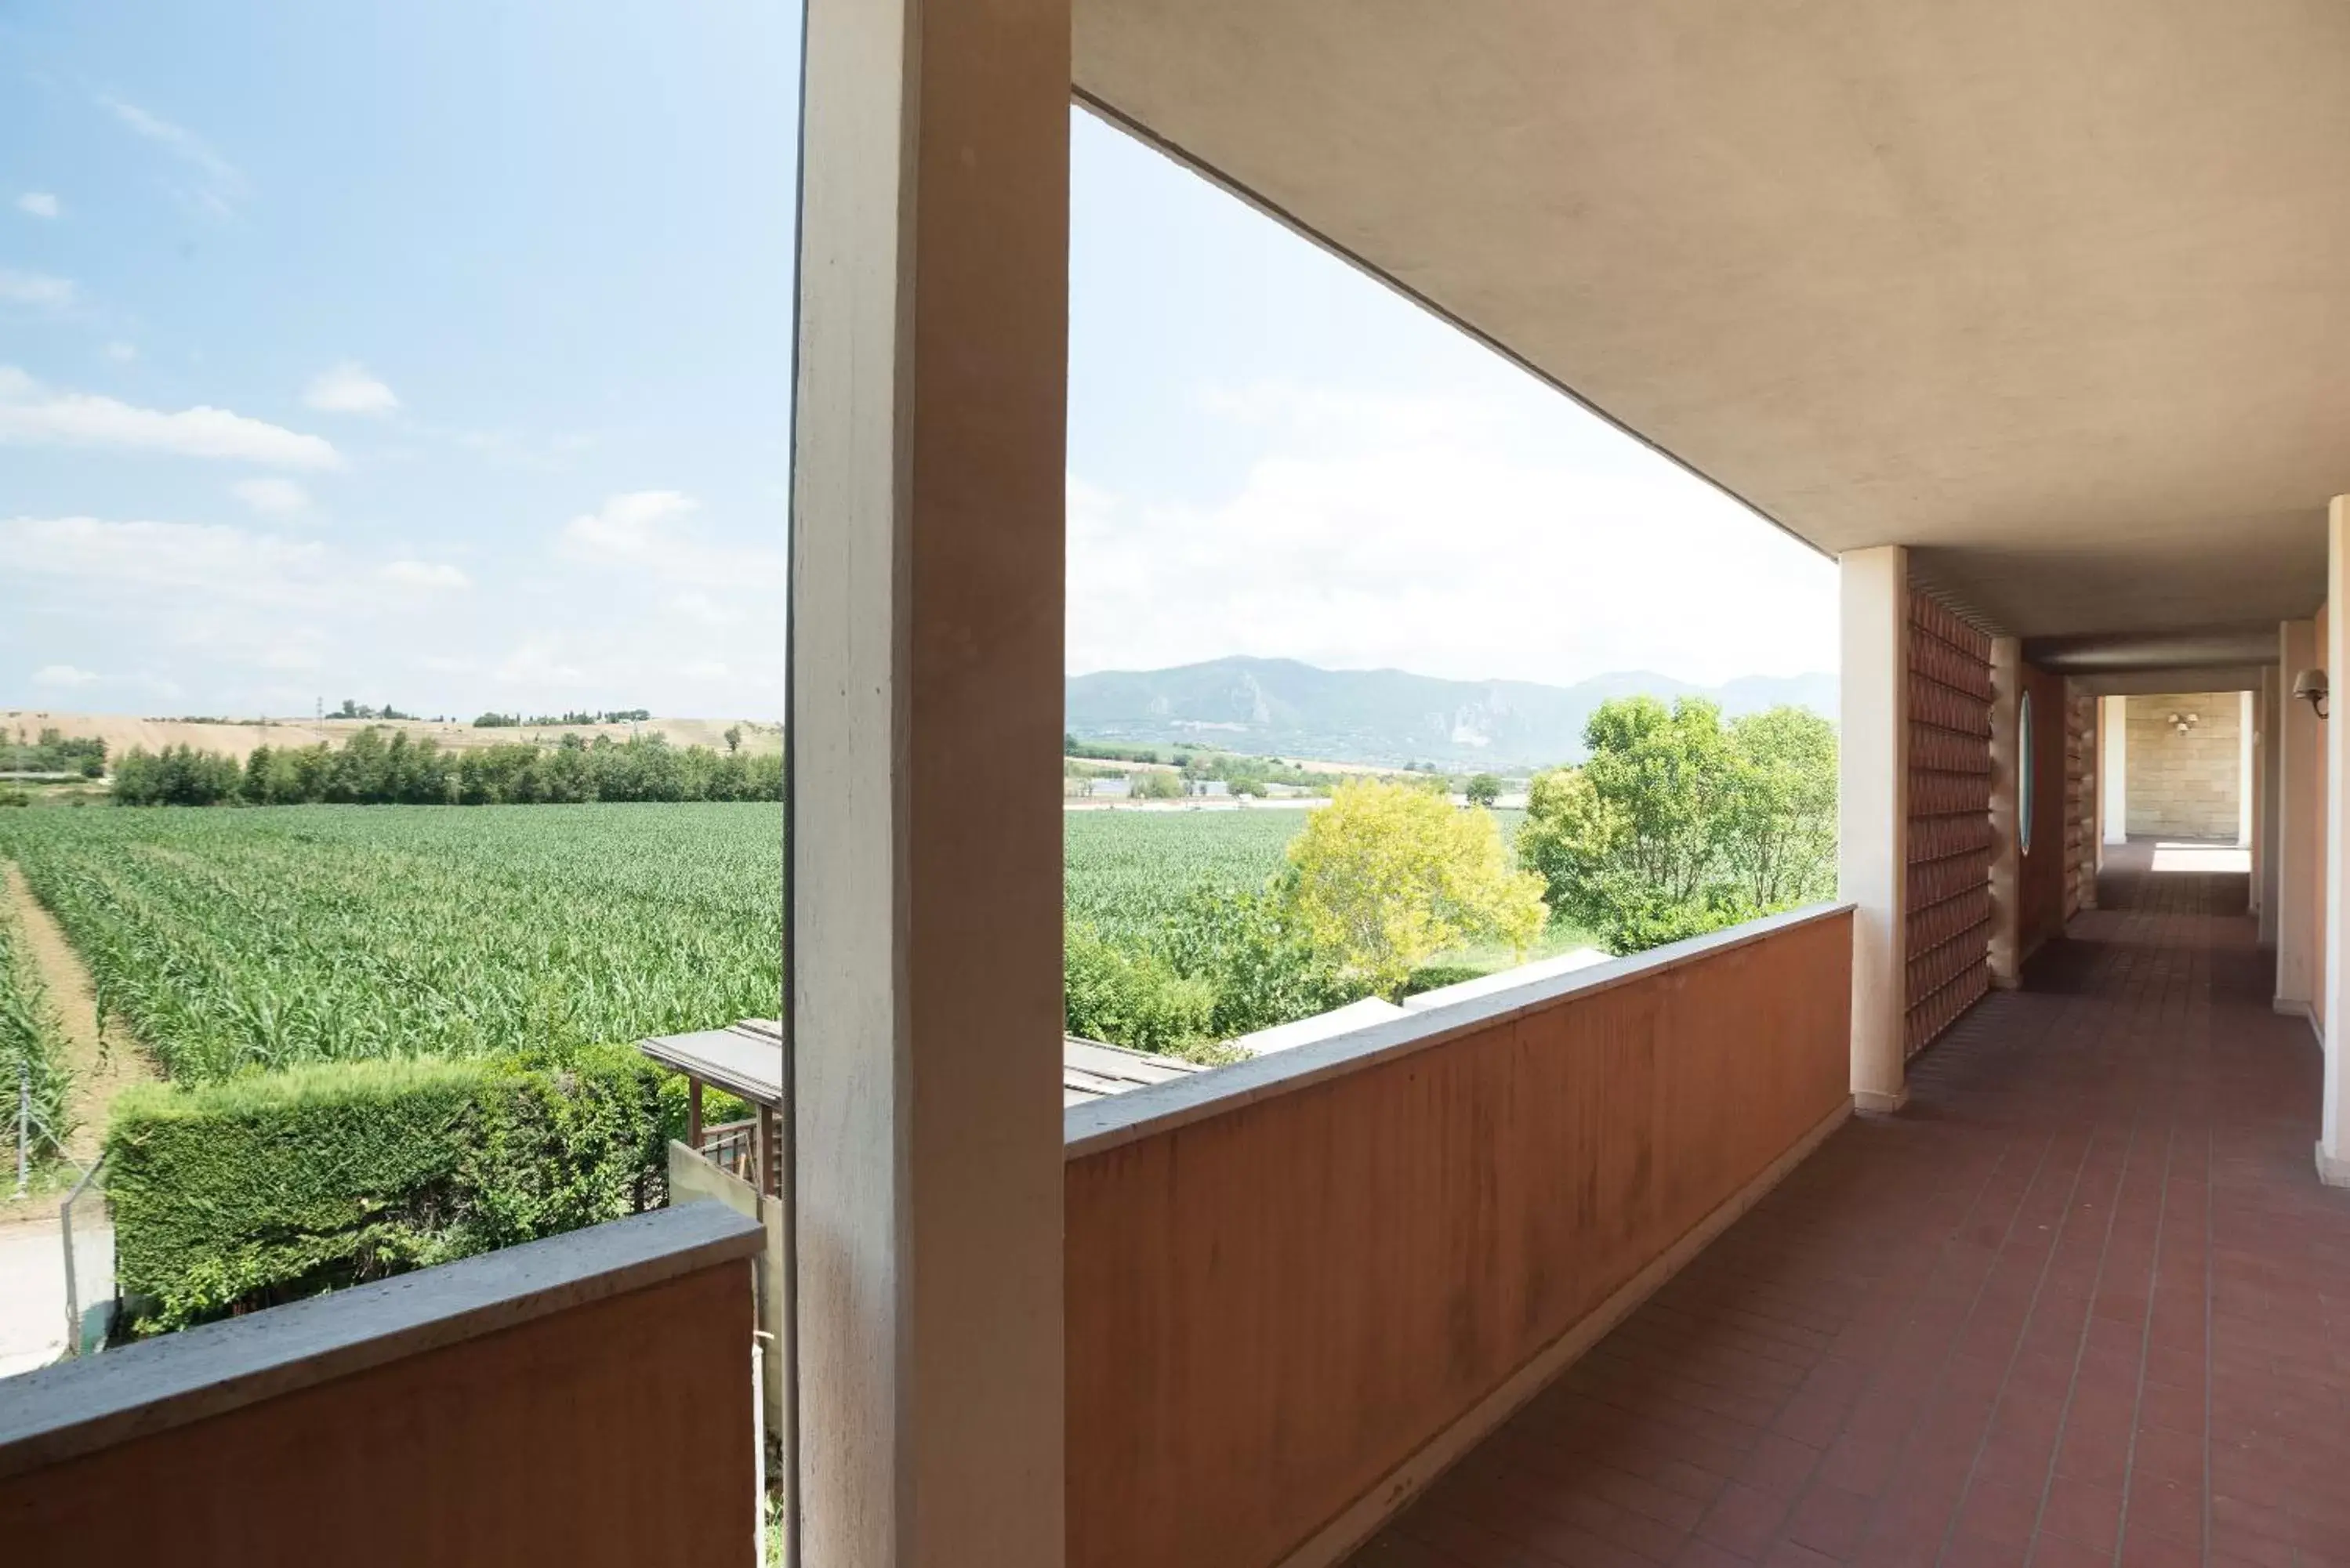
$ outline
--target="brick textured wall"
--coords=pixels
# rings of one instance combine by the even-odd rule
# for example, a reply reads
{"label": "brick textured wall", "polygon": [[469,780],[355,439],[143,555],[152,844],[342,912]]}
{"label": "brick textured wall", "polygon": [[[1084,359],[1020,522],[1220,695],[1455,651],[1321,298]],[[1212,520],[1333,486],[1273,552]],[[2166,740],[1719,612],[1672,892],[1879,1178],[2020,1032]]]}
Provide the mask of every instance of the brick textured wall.
{"label": "brick textured wall", "polygon": [[[2238,834],[2241,780],[2241,697],[2235,692],[2134,696],[2127,699],[2125,780],[2127,813],[2126,830],[2131,836],[2235,839]],[[2195,725],[2183,736],[2168,721],[2171,712],[2197,715]]]}
{"label": "brick textured wall", "polygon": [[1910,599],[1908,893],[1907,1052],[1913,1054],[1932,1041],[1988,990],[1991,857],[1991,637],[1928,596],[1912,590]]}

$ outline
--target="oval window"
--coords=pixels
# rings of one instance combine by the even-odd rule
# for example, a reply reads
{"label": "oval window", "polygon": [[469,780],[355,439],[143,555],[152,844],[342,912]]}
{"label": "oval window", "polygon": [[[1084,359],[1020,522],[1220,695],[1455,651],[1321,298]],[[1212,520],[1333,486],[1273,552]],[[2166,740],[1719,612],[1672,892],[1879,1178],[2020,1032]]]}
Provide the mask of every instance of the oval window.
{"label": "oval window", "polygon": [[2018,718],[2018,828],[2021,851],[2027,856],[2031,852],[2035,809],[2034,781],[2034,734],[2032,695],[2028,691],[2021,695]]}

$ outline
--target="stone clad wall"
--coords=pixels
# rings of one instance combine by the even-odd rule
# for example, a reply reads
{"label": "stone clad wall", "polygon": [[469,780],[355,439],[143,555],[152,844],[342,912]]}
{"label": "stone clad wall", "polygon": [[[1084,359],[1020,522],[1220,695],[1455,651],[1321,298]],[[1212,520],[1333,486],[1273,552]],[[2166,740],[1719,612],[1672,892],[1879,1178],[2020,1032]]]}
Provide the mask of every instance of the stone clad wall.
{"label": "stone clad wall", "polygon": [[2098,698],[2066,683],[2064,829],[2066,872],[2064,915],[2067,920],[2081,909],[2095,909],[2098,847],[2097,806],[2097,723]]}
{"label": "stone clad wall", "polygon": [[[2134,696],[2127,699],[2126,785],[2128,835],[2235,840],[2240,828],[2241,752],[2241,697],[2235,691]],[[2184,736],[2168,720],[2172,712],[2195,714],[2198,721]]]}

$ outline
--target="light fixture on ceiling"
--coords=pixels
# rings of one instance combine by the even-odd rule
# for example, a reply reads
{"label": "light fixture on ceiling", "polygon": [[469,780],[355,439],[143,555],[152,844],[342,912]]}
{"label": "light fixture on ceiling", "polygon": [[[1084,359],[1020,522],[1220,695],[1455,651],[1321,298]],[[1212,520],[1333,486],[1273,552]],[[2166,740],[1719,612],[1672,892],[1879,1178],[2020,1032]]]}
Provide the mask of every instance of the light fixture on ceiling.
{"label": "light fixture on ceiling", "polygon": [[2167,721],[2181,737],[2187,735],[2199,721],[2199,714],[2195,712],[2182,712],[2173,711],[2167,715]]}
{"label": "light fixture on ceiling", "polygon": [[2295,699],[2308,701],[2316,716],[2322,720],[2326,718],[2329,686],[2327,672],[2324,669],[2312,668],[2302,670],[2294,679],[2293,694]]}

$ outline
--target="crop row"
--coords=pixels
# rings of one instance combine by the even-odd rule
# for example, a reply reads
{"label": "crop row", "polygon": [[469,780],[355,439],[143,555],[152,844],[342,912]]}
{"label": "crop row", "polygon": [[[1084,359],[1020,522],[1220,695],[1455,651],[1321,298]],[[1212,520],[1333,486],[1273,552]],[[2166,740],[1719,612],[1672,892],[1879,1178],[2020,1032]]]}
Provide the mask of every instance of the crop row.
{"label": "crop row", "polygon": [[775,1011],[781,980],[780,815],[775,806],[590,806],[449,813],[424,808],[294,808],[265,813],[24,812],[0,829],[0,851],[15,857],[88,964],[102,1007],[127,1019],[177,1080],[193,1083],[312,1061],[459,1054],[619,1039]]}
{"label": "crop row", "polygon": [[14,1161],[21,1110],[26,1110],[31,1153],[51,1152],[59,1148],[68,1129],[68,1077],[59,1024],[27,946],[0,867],[0,1106],[4,1106],[5,1158]]}
{"label": "crop row", "polygon": [[[103,1010],[126,1020],[179,1082],[199,1083],[311,1062],[418,1055],[455,1056],[629,1039],[775,1013],[781,996],[784,875],[779,808],[757,804],[486,807],[461,814],[425,807],[291,807],[244,812],[26,811],[0,818],[0,857],[14,858],[87,962]],[[1068,915],[1118,940],[1137,940],[1199,888],[1255,890],[1279,871],[1297,812],[1074,813],[1066,820]]]}

